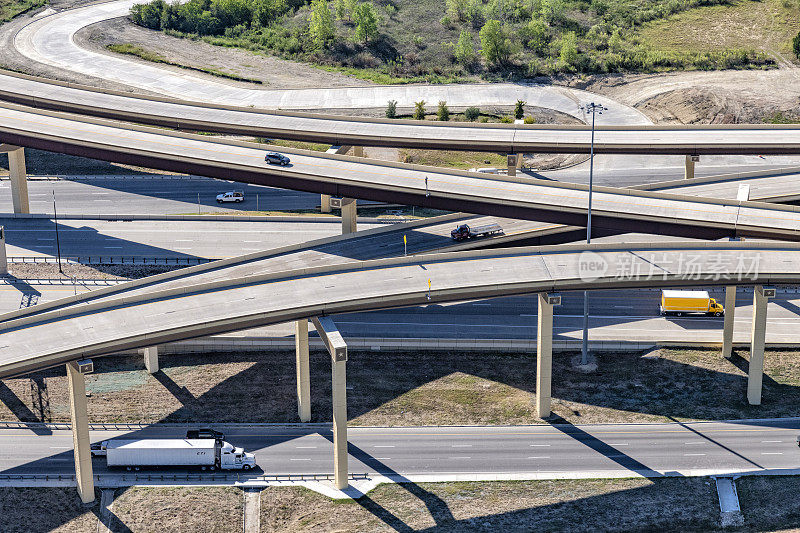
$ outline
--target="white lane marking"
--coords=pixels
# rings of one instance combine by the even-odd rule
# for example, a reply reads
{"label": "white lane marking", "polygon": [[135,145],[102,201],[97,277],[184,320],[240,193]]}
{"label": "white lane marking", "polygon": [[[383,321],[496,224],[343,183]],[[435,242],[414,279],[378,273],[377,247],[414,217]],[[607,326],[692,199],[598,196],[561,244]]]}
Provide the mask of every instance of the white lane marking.
{"label": "white lane marking", "polygon": [[373,459],[378,460],[389,460],[392,458],[388,457],[373,457]]}
{"label": "white lane marking", "polygon": [[458,447],[470,447],[473,445],[469,444],[453,444],[455,445],[452,445],[450,446],[455,448]]}
{"label": "white lane marking", "polygon": [[629,445],[629,443],[608,443],[609,446],[625,446]]}
{"label": "white lane marking", "polygon": [[783,455],[783,452],[762,452],[761,455]]}
{"label": "white lane marking", "polygon": [[530,456],[532,457],[527,457],[527,459],[548,459],[551,457],[549,456]]}
{"label": "white lane marking", "polygon": [[121,249],[124,247],[120,246],[105,246],[102,248],[107,249]]}
{"label": "white lane marking", "polygon": [[290,461],[309,461],[312,459],[308,458],[290,458]]}
{"label": "white lane marking", "polygon": [[296,446],[296,449],[315,449],[318,447],[314,446]]}
{"label": "white lane marking", "polygon": [[687,453],[683,455],[686,456],[704,456],[707,454],[703,453]]}
{"label": "white lane marking", "polygon": [[50,449],[72,449],[72,446],[51,446]]}
{"label": "white lane marking", "polygon": [[189,239],[176,239],[175,242],[193,242],[193,240]]}
{"label": "white lane marking", "polygon": [[374,448],[393,448],[396,446],[392,445],[375,445]]}
{"label": "white lane marking", "polygon": [[552,445],[548,444],[531,444],[528,446],[533,447],[549,447]]}
{"label": "white lane marking", "polygon": [[692,445],[703,444],[706,442],[704,441],[693,441],[689,442],[686,442],[683,444],[688,445]]}
{"label": "white lane marking", "polygon": [[783,441],[777,440],[762,440],[761,443],[780,443]]}
{"label": "white lane marking", "polygon": [[471,457],[467,456],[452,456],[447,458],[453,460],[462,459],[471,459]]}
{"label": "white lane marking", "polygon": [[491,306],[494,304],[488,303],[474,303],[471,305],[476,306]]}

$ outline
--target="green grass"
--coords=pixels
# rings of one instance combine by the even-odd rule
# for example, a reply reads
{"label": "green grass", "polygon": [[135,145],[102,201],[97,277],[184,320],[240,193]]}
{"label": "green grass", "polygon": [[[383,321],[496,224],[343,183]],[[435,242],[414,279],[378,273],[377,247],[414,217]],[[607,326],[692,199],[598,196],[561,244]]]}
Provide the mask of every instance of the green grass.
{"label": "green grass", "polygon": [[48,0],[0,0],[0,23],[9,21],[13,18],[23,13],[42,6],[46,4]]}
{"label": "green grass", "polygon": [[642,42],[654,51],[693,54],[710,52],[715,53],[736,49],[760,50],[767,54],[781,56],[784,60],[795,57],[791,50],[791,39],[797,34],[800,15],[800,2],[796,0],[733,0],[730,5],[705,6],[674,15],[666,19],[646,24],[640,32]]}
{"label": "green grass", "polygon": [[478,152],[456,152],[440,150],[400,149],[400,160],[406,163],[457,169],[463,169],[487,167],[503,168],[507,168],[507,159],[505,154]]}
{"label": "green grass", "polygon": [[800,123],[800,116],[794,116],[788,115],[782,112],[776,112],[769,116],[764,119],[764,123],[775,124],[796,124]]}
{"label": "green grass", "polygon": [[257,84],[262,84],[261,80],[251,78],[243,77],[208,67],[193,67],[170,61],[165,57],[155,52],[147,50],[139,46],[128,43],[111,44],[106,47],[109,51],[121,54],[135,56],[146,61],[174,66],[184,69],[205,73],[214,76],[239,81]]}

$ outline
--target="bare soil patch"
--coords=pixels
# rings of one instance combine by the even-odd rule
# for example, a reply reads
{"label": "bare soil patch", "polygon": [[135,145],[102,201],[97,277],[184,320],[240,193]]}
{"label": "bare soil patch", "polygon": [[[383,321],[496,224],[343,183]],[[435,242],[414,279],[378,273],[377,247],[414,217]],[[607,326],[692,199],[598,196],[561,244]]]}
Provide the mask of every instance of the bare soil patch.
{"label": "bare soil patch", "polygon": [[[747,362],[740,353],[731,361],[721,358],[716,350],[658,350],[646,355],[625,353],[599,355],[599,371],[588,376],[574,371],[569,361],[573,354],[558,354],[554,357],[553,414],[571,423],[651,422],[797,416],[800,403],[800,353],[776,350],[766,354],[763,405],[756,407],[746,404]],[[296,422],[294,355],[290,351],[161,356],[161,371],[152,376],[146,373],[140,356],[95,358],[95,373],[87,377],[90,421],[99,422]],[[400,426],[423,425],[494,425],[535,423],[535,355],[445,352],[353,352],[348,363],[348,411],[351,425]],[[34,373],[31,377],[0,381],[0,420],[65,421],[69,418],[67,384],[61,368]],[[330,421],[330,359],[324,352],[312,353],[312,421]]]}
{"label": "bare soil patch", "polygon": [[126,489],[118,489],[113,505],[111,531],[160,532],[166,531],[186,533],[209,532],[241,532],[243,520],[243,503],[241,490],[230,487],[133,487]]}
{"label": "bare soil patch", "polygon": [[62,533],[83,533],[97,530],[99,510],[99,493],[94,503],[87,506],[82,503],[75,488],[16,488],[0,487],[0,531],[7,533],[51,532]]}
{"label": "bare soil patch", "polygon": [[[352,77],[327,71],[302,63],[283,60],[275,57],[239,49],[215,46],[205,42],[178,38],[136,26],[123,17],[88,26],[76,34],[76,42],[83,47],[108,54],[107,45],[131,44],[162,56],[171,62],[197,69],[209,68],[244,78],[259,80],[265,88],[296,88],[350,86],[365,86],[371,83]],[[193,76],[208,76],[216,82],[242,86],[259,87],[257,85],[214,77],[194,71]],[[185,72],[178,67],[161,66],[177,72]],[[144,61],[127,55],[127,60]]]}
{"label": "bare soil patch", "polygon": [[334,502],[304,489],[269,488],[262,492],[261,516],[262,530],[278,532],[299,532],[426,531],[447,532],[478,531],[483,532],[578,531],[706,531],[718,529],[719,513],[715,488],[708,478],[673,479],[571,480],[523,482],[496,482],[383,485],[355,502]]}
{"label": "bare soil patch", "polygon": [[69,263],[62,263],[63,273],[59,272],[58,264],[28,263],[9,263],[9,273],[17,279],[70,279],[74,278],[78,280],[97,279],[120,280],[137,279],[170,271],[177,270],[177,266],[137,265],[88,265]]}

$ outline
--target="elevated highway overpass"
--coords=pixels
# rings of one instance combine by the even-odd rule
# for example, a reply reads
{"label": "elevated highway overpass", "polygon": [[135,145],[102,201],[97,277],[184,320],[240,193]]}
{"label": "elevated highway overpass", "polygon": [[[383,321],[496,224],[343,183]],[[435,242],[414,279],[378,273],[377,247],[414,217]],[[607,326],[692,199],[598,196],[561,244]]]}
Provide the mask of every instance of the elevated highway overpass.
{"label": "elevated highway overpass", "polygon": [[[294,157],[290,167],[269,166],[263,161],[266,146],[115,123],[47,111],[38,111],[12,104],[5,104],[0,107],[0,142],[161,169],[181,171],[218,178],[346,197],[395,202],[458,211],[579,226],[585,222],[588,200],[588,187],[542,180],[504,177],[294,150],[283,150]],[[593,222],[597,231],[655,233],[702,238],[717,238],[731,236],[752,236],[793,240],[800,239],[800,209],[753,202],[707,199],[669,194],[596,187],[593,196]]]}
{"label": "elevated highway overpass", "polygon": [[[379,146],[517,153],[589,153],[590,131],[589,126],[493,124],[376,119],[336,116],[276,110],[263,107],[243,107],[116,92],[43,79],[0,70],[0,100],[45,109],[180,129],[329,143],[334,145]],[[630,124],[620,120],[623,125],[601,124],[596,129],[595,154],[749,155],[800,154],[800,128],[796,125],[649,125],[645,122]]]}

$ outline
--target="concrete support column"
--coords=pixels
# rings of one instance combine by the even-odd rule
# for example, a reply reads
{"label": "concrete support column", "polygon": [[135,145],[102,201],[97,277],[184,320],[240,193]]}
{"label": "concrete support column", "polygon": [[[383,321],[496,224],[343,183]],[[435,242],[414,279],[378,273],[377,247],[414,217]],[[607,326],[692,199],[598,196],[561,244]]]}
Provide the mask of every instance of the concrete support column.
{"label": "concrete support column", "polygon": [[685,179],[690,179],[695,177],[695,163],[699,161],[699,156],[693,155],[686,155],[685,158]]}
{"label": "concrete support column", "polygon": [[321,213],[331,213],[331,195],[322,194],[320,195],[321,201]]}
{"label": "concrete support column", "polygon": [[361,146],[352,146],[352,155],[355,157],[365,157],[364,154],[364,148]]}
{"label": "concrete support column", "polygon": [[553,304],[547,293],[538,293],[537,349],[536,394],[536,410],[538,418],[546,418],[550,416],[551,412],[552,355],[553,309]]}
{"label": "concrete support column", "polygon": [[144,358],[145,367],[149,374],[153,374],[159,371],[158,346],[152,346],[140,350]]}
{"label": "concrete support column", "polygon": [[16,148],[8,152],[11,191],[14,213],[23,214],[28,214],[30,211],[24,148]]}
{"label": "concrete support column", "polygon": [[349,198],[341,198],[342,235],[357,232],[357,203],[355,199]]}
{"label": "concrete support column", "polygon": [[774,289],[765,289],[760,284],[754,287],[753,312],[751,335],[751,345],[748,377],[747,398],[750,405],[761,405],[764,358],[766,323],[768,298],[774,295]]}
{"label": "concrete support column", "polygon": [[308,321],[305,319],[295,321],[296,366],[297,397],[298,405],[298,415],[301,422],[309,422],[311,418],[310,389],[310,371],[309,354]]}
{"label": "concrete support column", "polygon": [[4,227],[0,225],[0,275],[4,275],[8,274],[8,265],[6,249],[5,232]]}
{"label": "concrete support column", "polygon": [[508,176],[512,177],[516,176],[516,170],[521,166],[518,162],[518,160],[521,164],[521,155],[515,154],[507,154],[507,168]]}
{"label": "concrete support column", "polygon": [[726,358],[730,358],[732,354],[732,346],[734,330],[735,309],[736,297],[736,286],[725,286],[724,320],[723,335],[722,356]]}
{"label": "concrete support column", "polygon": [[87,503],[92,502],[95,498],[89,434],[87,401],[84,375],[80,372],[76,362],[70,362],[66,365],[69,388],[71,421],[73,435],[74,459],[77,485],[77,489],[82,502]]}
{"label": "concrete support column", "polygon": [[332,360],[332,396],[333,418],[334,470],[334,481],[336,489],[344,489],[348,487],[348,458],[347,425],[346,374],[347,346],[333,321],[328,317],[312,317],[312,321],[318,334],[328,350]]}
{"label": "concrete support column", "polygon": [[334,473],[334,482],[337,489],[344,489],[348,487],[348,456],[347,423],[346,378],[346,361],[332,361],[332,393],[333,415]]}
{"label": "concrete support column", "polygon": [[546,418],[550,416],[551,412],[552,355],[553,311],[553,306],[561,304],[561,298],[559,294],[538,293],[537,352],[537,364],[536,409],[538,418]]}

